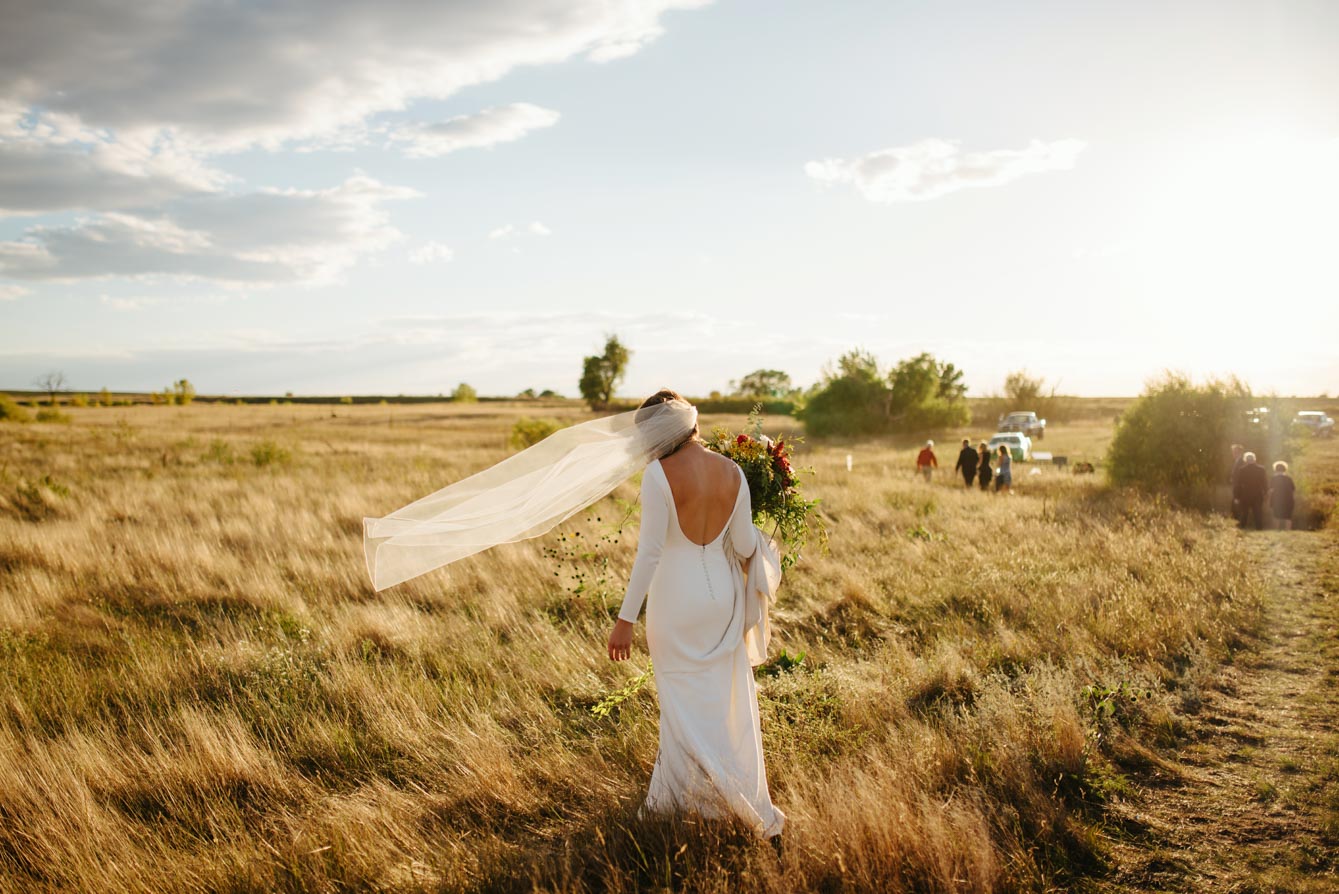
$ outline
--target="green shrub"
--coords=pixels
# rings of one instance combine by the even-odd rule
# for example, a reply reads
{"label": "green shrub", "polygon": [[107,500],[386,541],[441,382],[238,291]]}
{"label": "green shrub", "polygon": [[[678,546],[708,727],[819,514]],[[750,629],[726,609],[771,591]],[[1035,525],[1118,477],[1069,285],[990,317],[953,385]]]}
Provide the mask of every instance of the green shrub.
{"label": "green shrub", "polygon": [[1241,382],[1212,380],[1197,386],[1184,376],[1170,373],[1149,385],[1144,392],[1120,417],[1106,460],[1112,482],[1166,494],[1183,503],[1206,506],[1212,502],[1215,488],[1228,484],[1232,464],[1231,445],[1237,442],[1256,454],[1262,465],[1289,458],[1291,450],[1286,431],[1288,417],[1278,406],[1263,414],[1248,412],[1263,403]]}
{"label": "green shrub", "polygon": [[0,393],[0,421],[10,421],[24,423],[31,421],[31,414],[5,393]]}
{"label": "green shrub", "polygon": [[43,408],[38,410],[36,417],[36,421],[40,423],[65,424],[70,424],[72,421],[72,417],[53,408]]}
{"label": "green shrub", "polygon": [[514,448],[520,450],[535,444],[557,431],[562,427],[556,420],[548,418],[538,418],[522,417],[514,423],[509,438],[509,444]]}
{"label": "green shrub", "polygon": [[838,435],[864,435],[878,433],[887,430],[887,389],[873,356],[851,351],[839,360],[839,371],[827,375],[824,382],[809,399],[800,414],[808,433],[817,436]]}
{"label": "green shrub", "polygon": [[478,396],[476,390],[471,386],[465,383],[460,383],[453,391],[450,396],[450,401],[460,403],[472,403],[478,401]]}
{"label": "green shrub", "polygon": [[[204,456],[205,460],[227,465],[234,463],[236,458],[230,445],[222,439],[214,439],[210,444]],[[253,451],[253,459],[255,454]]]}
{"label": "green shrub", "polygon": [[290,449],[270,440],[265,440],[254,445],[250,451],[251,459],[256,466],[262,467],[274,464],[285,465],[291,462],[292,456]]}
{"label": "green shrub", "polygon": [[72,396],[70,400],[71,406],[78,408],[85,408],[89,406],[89,401],[87,395],[78,393]]}
{"label": "green shrub", "polygon": [[894,432],[907,433],[930,431],[962,425],[970,418],[961,372],[952,363],[942,363],[926,352],[902,361],[885,375],[881,372],[876,358],[867,352],[854,349],[838,359],[837,369],[828,371],[798,414],[805,422],[808,433],[815,435],[865,435]]}

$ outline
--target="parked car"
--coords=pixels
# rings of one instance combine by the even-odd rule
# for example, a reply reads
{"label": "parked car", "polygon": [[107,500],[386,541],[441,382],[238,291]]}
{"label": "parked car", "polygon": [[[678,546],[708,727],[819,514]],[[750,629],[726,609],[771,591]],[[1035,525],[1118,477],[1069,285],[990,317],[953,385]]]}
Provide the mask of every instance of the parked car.
{"label": "parked car", "polygon": [[1243,411],[1250,425],[1258,426],[1267,425],[1270,418],[1270,409],[1267,407],[1257,407]]}
{"label": "parked car", "polygon": [[1000,417],[998,428],[999,432],[1019,432],[1031,439],[1040,440],[1044,438],[1046,420],[1038,418],[1035,412],[1029,412],[1015,411]]}
{"label": "parked car", "polygon": [[1333,434],[1334,426],[1334,420],[1321,411],[1298,411],[1293,424],[1304,427],[1317,437],[1328,437]]}
{"label": "parked car", "polygon": [[1032,443],[1029,437],[1019,432],[1000,432],[994,434],[988,443],[988,448],[992,453],[996,453],[1001,445],[1007,445],[1013,460],[1023,462],[1030,460]]}

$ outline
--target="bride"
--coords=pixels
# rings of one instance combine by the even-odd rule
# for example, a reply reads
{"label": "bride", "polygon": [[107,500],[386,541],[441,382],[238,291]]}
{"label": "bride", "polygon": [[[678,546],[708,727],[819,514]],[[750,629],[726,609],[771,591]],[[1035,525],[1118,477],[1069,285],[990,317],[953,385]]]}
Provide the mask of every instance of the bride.
{"label": "bride", "polygon": [[447,486],[385,516],[364,518],[364,552],[371,583],[379,591],[493,547],[541,536],[644,468],[641,490],[642,522],[636,560],[619,617],[607,643],[611,660],[628,659],[634,625],[648,593],[647,642],[655,666],[660,706],[660,748],[644,808],[652,811],[691,810],[706,816],[736,815],[764,837],[777,841],[786,817],[771,802],[764,769],[757,698],[751,666],[765,661],[768,637],[767,605],[781,579],[778,558],[772,543],[752,524],[748,486],[742,470],[732,460],[709,451],[697,438],[697,410],[672,391],[655,393],[639,409],[572,425],[489,468]]}
{"label": "bride", "polygon": [[[647,595],[646,639],[654,667],[660,706],[660,745],[644,809],[660,813],[684,808],[712,818],[733,813],[766,839],[780,834],[786,817],[771,802],[764,768],[757,697],[745,632],[749,622],[741,562],[754,556],[760,538],[751,521],[749,488],[740,466],[702,445],[695,422],[690,432],[647,465],[641,484],[642,519],[636,558],[619,616],[608,640],[608,656],[615,662],[629,657],[634,625]],[[639,411],[683,398],[664,389],[646,400]]]}

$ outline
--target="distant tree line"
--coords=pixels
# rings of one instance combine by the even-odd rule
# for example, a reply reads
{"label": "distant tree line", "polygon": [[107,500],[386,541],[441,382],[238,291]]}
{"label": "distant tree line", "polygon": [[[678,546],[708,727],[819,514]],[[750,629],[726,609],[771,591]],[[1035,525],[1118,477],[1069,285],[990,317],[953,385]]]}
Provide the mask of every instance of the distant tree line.
{"label": "distant tree line", "polygon": [[[857,348],[842,355],[824,371],[820,380],[807,390],[797,386],[785,370],[758,368],[728,383],[728,390],[694,398],[699,410],[710,413],[746,413],[757,405],[770,414],[788,414],[804,420],[808,432],[819,437],[927,432],[964,425],[971,419],[962,370],[925,352],[883,368],[872,353]],[[584,357],[577,389],[590,409],[601,412],[631,408],[636,404],[616,399],[617,390],[625,380],[633,353],[617,334],[607,334],[599,352]],[[1040,379],[1022,370],[1007,375],[1002,395],[974,402],[978,425],[992,425],[995,416],[1013,410],[1035,410],[1041,416],[1059,416],[1065,401]],[[281,399],[255,396],[226,400],[239,404],[318,404],[417,403],[448,400],[457,404],[508,398],[482,398],[471,384],[460,382],[448,394],[383,396],[297,397],[290,391]],[[197,399],[196,387],[183,377],[164,389],[146,396],[155,405],[189,405]],[[72,394],[64,401],[74,407],[128,405],[145,400],[134,395],[115,397],[105,388],[97,395]],[[52,370],[33,381],[54,408],[68,387],[64,373]],[[527,388],[511,399],[529,401],[563,399],[555,390]]]}

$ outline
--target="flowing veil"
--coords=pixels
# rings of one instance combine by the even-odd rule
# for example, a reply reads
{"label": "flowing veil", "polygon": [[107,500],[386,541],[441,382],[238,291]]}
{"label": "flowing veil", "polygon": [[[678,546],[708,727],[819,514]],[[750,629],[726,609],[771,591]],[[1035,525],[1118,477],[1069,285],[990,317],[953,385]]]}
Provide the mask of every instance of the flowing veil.
{"label": "flowing veil", "polygon": [[674,400],[568,427],[481,472],[447,486],[385,516],[364,519],[364,546],[368,572],[375,590],[381,590],[496,545],[532,538],[543,534],[608,493],[655,458],[668,452],[692,434],[698,411],[683,400]]}

